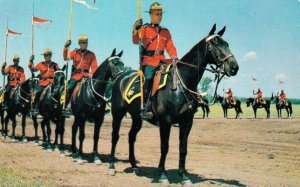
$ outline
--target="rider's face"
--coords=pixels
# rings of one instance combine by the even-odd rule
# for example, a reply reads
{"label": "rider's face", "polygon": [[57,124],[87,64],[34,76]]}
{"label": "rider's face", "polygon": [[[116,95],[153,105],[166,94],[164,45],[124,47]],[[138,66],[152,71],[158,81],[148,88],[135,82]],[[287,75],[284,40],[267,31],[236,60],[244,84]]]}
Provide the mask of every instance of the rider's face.
{"label": "rider's face", "polygon": [[44,55],[45,62],[46,61],[51,61],[51,59],[52,55],[48,54],[49,55]]}
{"label": "rider's face", "polygon": [[79,44],[81,50],[83,50],[87,49],[88,43],[87,41],[80,41]]}
{"label": "rider's face", "polygon": [[151,23],[156,24],[160,24],[162,19],[162,13],[163,15],[162,11],[154,11],[150,13]]}

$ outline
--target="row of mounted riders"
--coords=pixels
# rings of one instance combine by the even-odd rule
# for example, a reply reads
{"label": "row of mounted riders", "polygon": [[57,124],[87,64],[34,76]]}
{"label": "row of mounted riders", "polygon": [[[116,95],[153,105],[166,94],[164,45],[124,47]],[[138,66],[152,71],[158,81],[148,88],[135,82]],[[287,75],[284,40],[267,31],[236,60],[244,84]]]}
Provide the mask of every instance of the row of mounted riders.
{"label": "row of mounted riders", "polygon": [[[267,118],[270,118],[270,109],[271,101],[275,103],[277,111],[278,118],[282,118],[282,109],[285,109],[287,113],[287,118],[292,118],[293,111],[292,104],[291,102],[286,99],[286,94],[283,89],[282,91],[281,89],[281,93],[274,96],[273,93],[270,99],[270,100],[269,100],[262,97],[262,92],[260,88],[259,88],[257,92],[255,94],[253,90],[254,97],[253,98],[249,98],[245,101],[247,106],[248,107],[252,106],[254,112],[254,116],[256,119],[257,115],[257,109],[264,108],[267,114]],[[240,115],[242,112],[241,105],[241,101],[237,99],[234,98],[233,95],[232,91],[229,87],[229,90],[224,94],[227,94],[227,97],[223,97],[218,95],[215,100],[215,102],[220,102],[224,113],[224,118],[228,118],[228,109],[235,109],[236,115],[236,119],[240,117]],[[199,102],[199,107],[203,108],[202,109],[203,114],[203,118],[208,118],[209,112],[210,114],[209,102],[205,97],[199,94],[198,98]]]}
{"label": "row of mounted riders", "polygon": [[[177,59],[177,53],[169,30],[160,26],[163,14],[161,3],[156,2],[150,5],[149,14],[151,20],[151,24],[142,24],[142,20],[138,19],[134,24],[132,38],[134,44],[139,44],[141,51],[141,63],[144,76],[139,79],[135,78],[141,74],[136,71],[130,71],[124,72],[124,65],[121,59],[122,51],[117,55],[115,50],[97,69],[96,55],[87,49],[88,40],[86,35],[79,36],[79,49],[68,52],[71,41],[65,43],[63,54],[64,60],[73,59],[73,68],[71,79],[68,83],[67,94],[64,94],[65,73],[59,70],[58,65],[50,61],[51,55],[47,49],[44,54],[45,61],[33,66],[33,56],[31,57],[29,67],[34,71],[40,71],[40,79],[35,90],[40,90],[40,96],[36,95],[32,106],[30,91],[33,87],[34,79],[29,79],[15,87],[14,91],[9,95],[7,105],[7,115],[5,121],[4,136],[7,136],[7,123],[10,118],[13,122],[13,139],[15,134],[16,118],[17,113],[22,113],[23,139],[25,138],[25,119],[32,107],[36,108],[35,101],[37,101],[38,112],[43,118],[41,123],[43,132],[43,139],[48,149],[52,148],[50,139],[51,133],[50,120],[56,124],[54,147],[58,146],[63,154],[64,146],[63,139],[65,127],[65,117],[71,107],[74,118],[74,122],[72,126],[72,140],[71,149],[73,157],[82,164],[83,144],[85,136],[85,124],[86,120],[94,122],[94,133],[93,160],[97,163],[101,163],[98,151],[98,145],[99,135],[106,111],[106,103],[111,100],[112,127],[112,145],[108,171],[110,175],[115,175],[115,158],[116,148],[119,138],[119,132],[122,120],[127,113],[131,115],[132,123],[129,133],[129,161],[133,169],[138,169],[135,154],[135,143],[137,135],[142,127],[143,117],[148,117],[147,113],[152,112],[150,122],[159,124],[161,154],[158,167],[159,173],[159,182],[165,185],[169,184],[165,163],[169,148],[169,141],[171,128],[174,124],[178,124],[179,130],[179,165],[178,172],[185,186],[193,186],[185,167],[189,134],[192,128],[194,116],[198,108],[197,87],[205,71],[224,76],[235,76],[240,68],[227,43],[222,37],[225,31],[226,27],[215,33],[217,25],[213,26],[209,33],[186,53],[181,59]],[[111,99],[105,98],[105,89],[110,79],[114,79]],[[164,50],[172,57],[171,66],[159,65],[163,63],[168,63],[165,59]],[[38,139],[36,114],[32,116],[34,123],[36,140]],[[76,145],[76,136],[79,128],[79,150]],[[141,83],[144,79],[143,90],[134,83]],[[13,71],[8,73],[10,77],[19,74]],[[152,85],[159,90],[152,94]],[[160,81],[165,83],[163,88],[159,88]],[[66,103],[60,101],[65,101],[62,95],[66,95]],[[161,78],[156,72],[161,72]],[[60,137],[60,144],[58,145],[58,137]],[[160,69],[167,69],[163,73]],[[130,101],[126,98],[128,94]],[[130,84],[134,85],[129,89]]]}

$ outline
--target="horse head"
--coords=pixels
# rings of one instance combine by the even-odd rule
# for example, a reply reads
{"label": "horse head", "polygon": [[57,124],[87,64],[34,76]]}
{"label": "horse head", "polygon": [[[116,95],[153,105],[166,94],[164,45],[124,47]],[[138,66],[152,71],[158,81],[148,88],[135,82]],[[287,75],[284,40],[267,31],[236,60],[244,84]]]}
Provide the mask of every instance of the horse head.
{"label": "horse head", "polygon": [[215,34],[216,29],[216,25],[215,23],[208,35],[205,39],[205,41],[207,45],[207,60],[211,63],[209,64],[214,64],[218,69],[222,70],[225,75],[230,76],[234,76],[238,73],[239,68],[238,64],[234,56],[231,52],[229,48],[229,45],[222,37],[226,29],[225,25],[222,30]]}
{"label": "horse head", "polygon": [[54,72],[54,95],[56,95],[60,96],[61,95],[63,91],[65,78],[65,74],[63,70],[58,70]]}
{"label": "horse head", "polygon": [[106,78],[107,77],[111,77],[111,76],[115,78],[117,77],[124,72],[124,64],[121,59],[121,57],[123,53],[123,51],[119,52],[121,53],[116,54],[116,49],[114,49],[111,55],[100,65],[96,71],[93,76],[93,78],[99,78],[99,76],[103,75],[103,69],[105,69]]}

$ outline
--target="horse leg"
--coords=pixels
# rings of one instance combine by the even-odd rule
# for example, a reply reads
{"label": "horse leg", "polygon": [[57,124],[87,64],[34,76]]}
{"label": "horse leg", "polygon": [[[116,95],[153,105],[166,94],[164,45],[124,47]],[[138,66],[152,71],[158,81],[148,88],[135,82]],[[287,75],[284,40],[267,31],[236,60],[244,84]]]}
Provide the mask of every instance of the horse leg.
{"label": "horse leg", "polygon": [[205,111],[204,106],[201,106],[203,114],[203,120],[205,117]]}
{"label": "horse leg", "polygon": [[179,148],[180,154],[179,167],[179,171],[178,169],[179,174],[182,178],[182,184],[185,186],[193,186],[192,182],[191,181],[188,177],[185,167],[187,151],[188,143],[188,139],[191,128],[193,123],[193,119],[191,117],[190,119],[184,122],[185,123],[181,122],[179,126],[180,126],[179,138],[180,142]]}
{"label": "horse leg", "polygon": [[4,136],[4,123],[5,125],[4,120],[4,112],[2,109],[0,114],[1,116],[1,123],[2,127],[1,129],[2,139]]}
{"label": "horse leg", "polygon": [[77,154],[78,152],[76,145],[76,139],[78,128],[78,117],[75,116],[74,122],[72,126],[72,141],[71,150],[73,157],[73,158],[77,158]]}
{"label": "horse leg", "polygon": [[60,154],[63,155],[64,155],[64,139],[65,125],[65,119],[63,116],[60,120],[60,129],[59,127],[60,131]]}
{"label": "horse leg", "polygon": [[41,121],[41,125],[43,136],[43,145],[46,145],[46,141],[47,137],[45,128],[46,124],[45,122],[45,118]]}
{"label": "horse leg", "polygon": [[11,135],[12,139],[11,137],[12,141],[12,142],[16,142],[15,131],[17,123],[16,122],[16,115],[13,115],[12,118],[12,129],[13,127],[12,132],[12,137]]}
{"label": "horse leg", "polygon": [[99,165],[103,163],[102,162],[99,156],[98,151],[98,144],[100,133],[100,129],[102,125],[104,118],[104,116],[100,116],[98,120],[97,118],[95,121],[94,132],[94,145],[93,149],[94,161],[93,159],[94,163],[95,163]]}
{"label": "horse leg", "polygon": [[255,119],[257,118],[257,108],[253,107]]}
{"label": "horse leg", "polygon": [[78,153],[77,162],[79,164],[83,164],[82,158],[83,150],[83,144],[85,137],[85,121],[84,119],[80,119],[79,122],[79,149]]}
{"label": "horse leg", "polygon": [[48,152],[51,152],[52,151],[51,140],[51,128],[50,119],[48,119],[46,120],[47,130],[47,148]]}
{"label": "horse leg", "polygon": [[169,185],[169,180],[168,180],[165,168],[165,165],[166,157],[168,153],[169,147],[169,141],[171,126],[171,124],[165,123],[160,122],[160,131],[161,149],[161,155],[159,165],[158,167],[160,174],[159,182],[163,185]]}
{"label": "horse leg", "polygon": [[140,116],[141,115],[133,115],[132,118],[132,124],[131,128],[129,132],[129,160],[131,164],[132,168],[136,169],[137,168],[134,147],[136,139],[136,137],[142,126],[142,120]]}
{"label": "horse leg", "polygon": [[54,149],[55,151],[59,151],[58,144],[58,137],[60,133],[59,130],[60,132],[59,126],[60,126],[59,122],[60,123],[58,119],[57,121],[55,121],[56,128],[55,129],[55,139],[53,145],[54,145]]}
{"label": "horse leg", "polygon": [[7,135],[8,137],[8,123],[10,118],[10,114],[8,113],[5,118],[5,126],[4,133],[4,137],[5,139]]}
{"label": "horse leg", "polygon": [[110,157],[109,161],[110,160],[108,171],[108,174],[113,175],[115,175],[116,171],[115,170],[115,164],[114,166],[115,160],[115,152],[116,148],[119,138],[119,133],[121,122],[123,118],[124,117],[126,112],[114,112],[113,110],[112,117],[113,115],[112,126],[112,144]]}
{"label": "horse leg", "polygon": [[26,127],[26,114],[22,114],[22,141],[25,143],[29,142],[28,141],[26,137],[26,131],[25,133]]}
{"label": "horse leg", "polygon": [[237,119],[239,114],[239,112],[238,107],[235,107],[236,115],[235,119]]}
{"label": "horse leg", "polygon": [[36,117],[32,117],[33,122],[35,131],[35,143],[38,144],[38,125],[37,118]]}

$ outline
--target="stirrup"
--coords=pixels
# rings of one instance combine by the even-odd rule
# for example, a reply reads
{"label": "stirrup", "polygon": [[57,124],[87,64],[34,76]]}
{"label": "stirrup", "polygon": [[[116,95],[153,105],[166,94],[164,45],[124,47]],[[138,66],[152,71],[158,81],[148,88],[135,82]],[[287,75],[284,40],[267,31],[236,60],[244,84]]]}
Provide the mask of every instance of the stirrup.
{"label": "stirrup", "polygon": [[151,106],[148,102],[144,107],[142,111],[141,110],[141,115],[142,119],[152,119],[153,118],[153,114],[150,107]]}
{"label": "stirrup", "polygon": [[69,118],[72,114],[72,112],[70,108],[66,107],[66,108],[62,110],[62,116]]}

